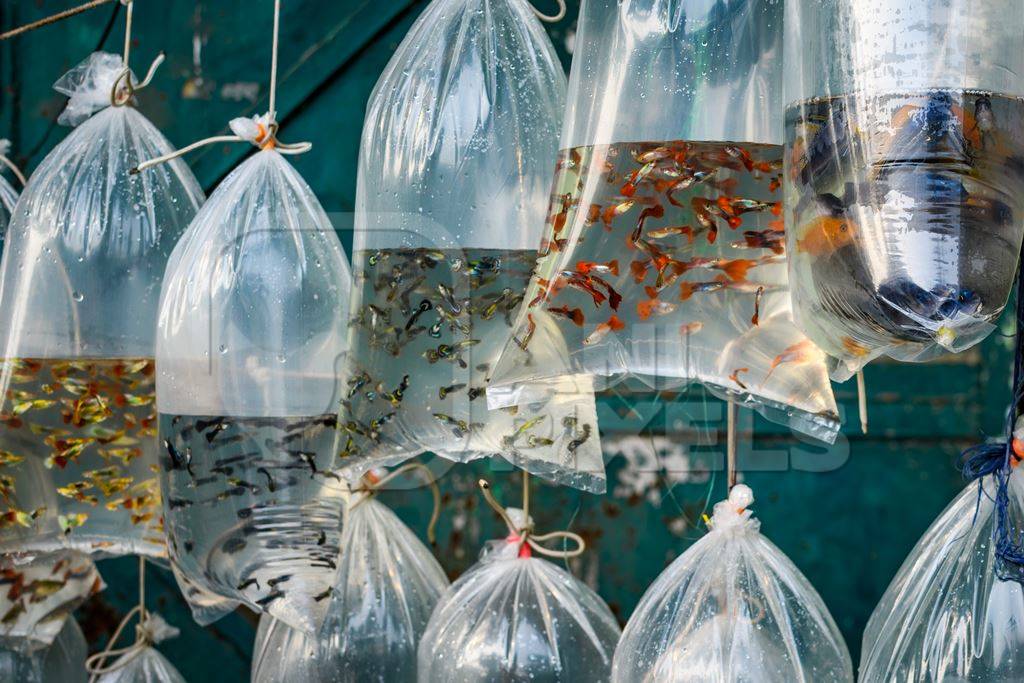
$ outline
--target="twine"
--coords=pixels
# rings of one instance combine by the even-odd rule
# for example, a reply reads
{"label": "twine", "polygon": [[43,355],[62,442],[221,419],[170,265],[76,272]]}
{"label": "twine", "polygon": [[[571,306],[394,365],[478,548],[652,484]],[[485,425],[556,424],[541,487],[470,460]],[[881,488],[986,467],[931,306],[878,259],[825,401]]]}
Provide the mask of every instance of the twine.
{"label": "twine", "polygon": [[861,429],[863,434],[868,434],[868,416],[867,407],[866,386],[863,369],[859,369],[856,374],[858,398],[858,406]]}
{"label": "twine", "polygon": [[441,498],[439,486],[432,472],[427,466],[420,463],[409,463],[392,471],[384,477],[368,481],[369,474],[364,477],[364,485],[354,491],[365,494],[349,507],[349,511],[353,510],[363,503],[373,498],[389,483],[401,475],[414,471],[420,472],[430,488],[433,496],[433,511],[428,525],[427,534],[430,545],[436,545],[436,526],[439,519],[441,507]]}
{"label": "twine", "polygon": [[565,0],[556,0],[558,7],[557,13],[553,15],[549,15],[545,14],[532,5],[531,8],[536,16],[542,21],[549,23],[556,23],[565,17],[567,10],[567,8]]}
{"label": "twine", "polygon": [[36,21],[23,25],[0,34],[0,41],[5,40],[36,29],[49,25],[92,9],[116,0],[91,0],[91,1],[65,10]]}
{"label": "twine", "polygon": [[0,139],[0,162],[12,172],[23,187],[28,183],[26,177],[18,166],[7,156],[10,146],[10,142],[5,139]]}
{"label": "twine", "polygon": [[[132,608],[121,621],[104,650],[89,657],[86,661],[86,670],[90,675],[90,683],[95,683],[101,675],[115,671],[123,667],[136,655],[152,644],[148,629],[145,627],[150,616],[145,607],[145,557],[139,556],[139,604]],[[139,622],[136,626],[136,639],[131,645],[121,648],[114,648],[123,631],[135,616],[139,616]],[[112,664],[107,665],[106,660],[117,657]],[[129,654],[133,656],[123,656]]]}
{"label": "twine", "polygon": [[[534,551],[547,557],[567,559],[576,557],[582,554],[586,548],[585,540],[578,534],[568,531],[555,531],[544,534],[535,534],[529,512],[529,474],[524,471],[523,482],[523,501],[524,527],[518,527],[512,519],[505,508],[496,499],[493,494],[489,483],[483,479],[478,480],[478,484],[486,501],[498,514],[506,524],[513,537],[509,540],[517,543],[521,549],[524,544]],[[570,541],[576,544],[576,548],[565,550],[556,550],[545,547],[541,543],[557,538]]]}

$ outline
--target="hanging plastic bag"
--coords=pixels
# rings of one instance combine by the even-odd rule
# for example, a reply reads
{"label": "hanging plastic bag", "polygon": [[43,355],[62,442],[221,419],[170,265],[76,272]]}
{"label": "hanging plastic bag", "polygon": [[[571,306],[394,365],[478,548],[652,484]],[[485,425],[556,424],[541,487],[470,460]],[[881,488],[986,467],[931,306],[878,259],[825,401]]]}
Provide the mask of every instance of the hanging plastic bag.
{"label": "hanging plastic bag", "polygon": [[[1024,592],[1018,582],[999,580],[995,570],[996,481],[989,475],[979,483],[969,484],[935,521],[914,547],[877,605],[864,632],[860,671],[862,681],[926,680],[945,681],[1011,681],[1024,679],[1024,661],[1018,656],[1024,646]],[[1024,486],[1016,469],[1009,477],[1007,514],[1015,520],[1024,516]]]}
{"label": "hanging plastic bag", "polygon": [[540,261],[491,382],[488,398],[492,408],[518,402],[521,385],[549,377],[581,374],[593,377],[598,389],[631,377],[659,390],[698,381],[719,395],[825,441],[833,440],[839,424],[823,355],[795,326],[792,318],[781,207],[782,124],[777,105],[782,83],[782,4],[768,0],[708,3],[695,7],[651,0],[594,0],[582,8],[570,83],[569,103]]}
{"label": "hanging plastic bag", "polygon": [[437,602],[448,586],[447,578],[433,555],[391,510],[366,494],[353,494],[343,527],[339,573],[318,639],[311,638],[265,615],[261,618],[253,660],[252,683],[269,683],[292,679],[315,683],[411,681],[416,679],[417,645]]}
{"label": "hanging plastic bag", "polygon": [[787,4],[786,138],[788,239],[798,322],[826,352],[842,361],[833,374],[841,379],[881,353],[903,360],[923,360],[943,352],[967,349],[989,334],[1005,304],[1017,267],[1024,226],[1024,169],[1018,161],[1024,154],[1024,55],[1017,48],[1024,25],[1024,15],[1002,2],[980,4],[968,12],[956,4],[917,0],[868,4],[847,0],[800,0]]}
{"label": "hanging plastic bag", "polygon": [[709,533],[680,556],[647,590],[626,626],[616,651],[612,680],[624,683],[655,681],[669,683],[755,681],[759,683],[819,683],[827,681],[853,682],[852,663],[845,643],[824,603],[804,576],[781,551],[760,534],[759,522],[751,517],[752,491],[743,484],[732,487],[728,500],[715,504]]}
{"label": "hanging plastic bag", "polygon": [[61,121],[80,125],[42,161],[24,192],[8,229],[0,273],[0,397],[0,466],[5,494],[0,499],[0,549],[42,553],[64,547],[104,556],[134,553],[161,557],[166,551],[160,521],[154,402],[154,336],[159,289],[169,253],[201,202],[203,194],[190,171],[179,161],[141,179],[128,171],[143,159],[170,151],[170,144],[132,105],[123,84],[134,80],[117,55],[96,53],[57,82],[55,88],[71,97]]}
{"label": "hanging plastic bag", "polygon": [[87,679],[85,664],[87,653],[87,644],[83,633],[74,619],[67,619],[55,640],[50,645],[28,653],[15,649],[0,648],[0,680],[16,683],[86,683]]}
{"label": "hanging plastic bag", "polygon": [[592,388],[588,378],[556,378],[534,387],[519,409],[488,412],[485,389],[534,268],[564,102],[565,78],[549,39],[526,0],[434,0],[414,25],[376,85],[368,106],[360,153],[353,260],[355,274],[347,383],[339,415],[341,465],[356,478],[371,467],[395,465],[426,450],[459,462],[497,454],[528,471],[567,485],[603,493],[605,481]]}
{"label": "hanging plastic bag", "polygon": [[[99,674],[95,679],[95,683],[185,683],[185,679],[170,662],[153,646],[168,639],[177,637],[179,633],[178,629],[168,624],[158,614],[146,613],[146,617],[139,629],[139,641],[122,654],[111,665],[103,665],[102,657],[92,670]],[[96,655],[88,661],[95,661]]]}
{"label": "hanging plastic bag", "polygon": [[27,651],[49,646],[59,634],[73,611],[87,599],[102,590],[105,586],[93,562],[88,556],[73,551],[59,551],[25,560],[14,555],[0,555],[0,646]]}
{"label": "hanging plastic bag", "polygon": [[[621,630],[606,603],[590,588],[557,564],[532,555],[534,551],[523,536],[514,534],[505,539],[489,542],[477,564],[460,577],[451,587],[436,608],[419,645],[419,682],[480,683],[499,680],[546,680],[591,682],[609,680],[613,651]],[[524,527],[525,518],[521,510],[506,510],[515,528]]]}
{"label": "hanging plastic bag", "polygon": [[[18,198],[18,192],[4,176],[0,175],[0,247],[2,247],[9,222]],[[0,139],[0,162],[14,171],[16,168],[7,157],[10,150],[10,142],[5,139]]]}
{"label": "hanging plastic bag", "polygon": [[228,175],[203,207],[170,258],[161,299],[157,348],[158,367],[157,404],[162,452],[161,482],[168,539],[176,569],[197,587],[269,614],[310,634],[322,615],[323,594],[330,588],[335,574],[344,491],[330,467],[335,436],[336,367],[344,350],[350,272],[340,241],[310,188],[277,149],[270,117],[233,120],[232,129],[262,149]]}

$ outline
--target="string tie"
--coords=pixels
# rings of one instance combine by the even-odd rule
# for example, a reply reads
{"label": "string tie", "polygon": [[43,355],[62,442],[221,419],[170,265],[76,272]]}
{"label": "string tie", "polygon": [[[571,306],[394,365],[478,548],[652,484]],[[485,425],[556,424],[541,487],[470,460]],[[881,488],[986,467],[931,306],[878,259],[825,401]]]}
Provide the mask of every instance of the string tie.
{"label": "string tie", "polygon": [[428,539],[432,546],[436,545],[436,526],[439,519],[441,507],[441,499],[440,490],[432,471],[424,464],[414,462],[406,464],[379,478],[375,473],[369,472],[363,476],[361,486],[353,491],[364,494],[348,507],[350,512],[360,505],[376,496],[388,483],[405,474],[415,472],[421,474],[431,490],[433,497],[433,508],[427,531]]}
{"label": "string tie", "polygon": [[0,139],[0,163],[10,169],[22,186],[25,186],[27,181],[25,176],[21,170],[9,157],[11,149],[11,142],[7,139]]}
{"label": "string tie", "polygon": [[[519,549],[518,554],[520,558],[530,558],[534,552],[547,557],[567,559],[579,556],[586,550],[585,540],[578,534],[568,531],[555,531],[544,534],[537,534],[534,529],[532,520],[527,512],[523,514],[521,524],[514,521],[509,511],[497,501],[493,494],[489,483],[485,479],[480,479],[478,484],[486,501],[498,514],[506,524],[510,533],[507,541],[518,545]],[[560,539],[574,543],[576,548],[557,550],[546,547],[541,544],[554,539]]]}

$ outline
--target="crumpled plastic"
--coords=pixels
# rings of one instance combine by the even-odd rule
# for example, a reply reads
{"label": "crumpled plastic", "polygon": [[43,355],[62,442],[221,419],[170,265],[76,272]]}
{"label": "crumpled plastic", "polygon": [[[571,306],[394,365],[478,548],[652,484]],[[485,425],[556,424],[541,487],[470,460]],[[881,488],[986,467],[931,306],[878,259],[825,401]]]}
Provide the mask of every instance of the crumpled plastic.
{"label": "crumpled plastic", "polygon": [[753,492],[741,483],[733,487],[728,499],[715,505],[709,533],[683,553],[649,587],[628,622],[616,650],[612,680],[618,683],[731,683],[737,681],[764,683],[818,683],[826,681],[854,682],[851,659],[838,628],[820,597],[792,562],[759,532],[760,523],[752,517]]}
{"label": "crumpled plastic", "polygon": [[111,670],[102,674],[96,679],[96,683],[186,683],[184,678],[167,658],[162,655],[153,645],[178,636],[179,630],[166,622],[159,614],[147,613],[148,617],[142,627],[147,641],[146,645],[122,655],[111,666]]}
{"label": "crumpled plastic", "polygon": [[[460,683],[506,680],[551,680],[586,683],[609,679],[612,657],[620,632],[617,621],[604,601],[590,588],[559,565],[529,554],[529,547],[513,537],[488,542],[479,562],[454,582],[435,610],[420,644],[418,680],[422,683],[441,681]],[[506,510],[520,528],[524,519],[522,510]]]}
{"label": "crumpled plastic", "polygon": [[[931,525],[911,551],[874,610],[864,632],[860,669],[861,680],[868,681],[1024,681],[1024,591],[1019,583],[997,579],[995,569],[995,482],[991,475],[968,485]],[[1008,485],[1010,519],[1024,517],[1024,484],[1018,469],[1010,474]]]}
{"label": "crumpled plastic", "polygon": [[359,683],[366,681],[401,683],[416,680],[418,644],[437,602],[448,587],[447,577],[430,551],[392,511],[372,497],[357,493],[352,496],[342,533],[339,573],[332,590],[325,620],[315,640],[266,615],[261,618],[255,649],[251,679],[253,683],[273,683],[295,678],[308,682]]}
{"label": "crumpled plastic", "polygon": [[26,652],[16,649],[10,649],[0,646],[0,680],[15,683],[86,683],[87,677],[85,666],[88,646],[83,633],[74,619],[67,619],[56,638],[51,644]]}
{"label": "crumpled plastic", "polygon": [[[55,82],[53,88],[59,92],[68,96],[69,100],[58,119],[58,124],[76,127],[98,111],[111,105],[112,90],[125,68],[122,56],[103,52],[95,52]],[[128,76],[135,82],[134,73]]]}

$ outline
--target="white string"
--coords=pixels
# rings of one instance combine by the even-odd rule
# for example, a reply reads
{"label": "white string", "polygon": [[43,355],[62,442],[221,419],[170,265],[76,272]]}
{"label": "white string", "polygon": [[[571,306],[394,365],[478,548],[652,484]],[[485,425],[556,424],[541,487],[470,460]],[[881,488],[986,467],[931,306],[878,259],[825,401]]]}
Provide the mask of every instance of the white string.
{"label": "white string", "polygon": [[727,490],[731,490],[735,486],[737,479],[737,415],[738,407],[735,402],[728,400],[727,406]]}
{"label": "white string", "polygon": [[5,155],[0,154],[0,162],[12,171],[23,187],[27,184],[27,180],[25,176],[18,166]]}
{"label": "white string", "polygon": [[131,37],[133,21],[133,0],[121,0],[121,4],[126,7],[126,15],[125,38],[123,54],[123,62],[126,69],[129,65],[130,54],[131,46]]}
{"label": "white string", "polygon": [[277,112],[276,109],[276,95],[278,63],[279,36],[280,14],[280,0],[275,0],[274,9],[272,47],[272,55],[270,81],[269,104],[269,115],[272,120],[276,121]]}
{"label": "white string", "polygon": [[567,8],[565,0],[556,0],[558,7],[558,12],[554,15],[546,15],[536,8],[536,6],[531,5],[531,7],[536,16],[542,21],[549,23],[555,23],[564,18],[567,12]]}
{"label": "white string", "polygon": [[[149,616],[145,606],[145,557],[139,556],[139,603],[125,615],[107,644],[104,650],[89,657],[86,661],[86,672],[91,674],[90,683],[95,683],[101,675],[120,669],[128,663],[132,658],[129,653],[137,654],[150,644],[150,640],[146,626]],[[136,627],[136,640],[129,646],[121,648],[114,648],[124,629],[137,614],[140,621]],[[106,665],[107,660],[114,657],[118,657],[112,664]]]}
{"label": "white string", "polygon": [[861,428],[863,434],[868,434],[868,410],[866,392],[866,386],[863,369],[860,369],[856,374],[858,397],[858,405]]}

